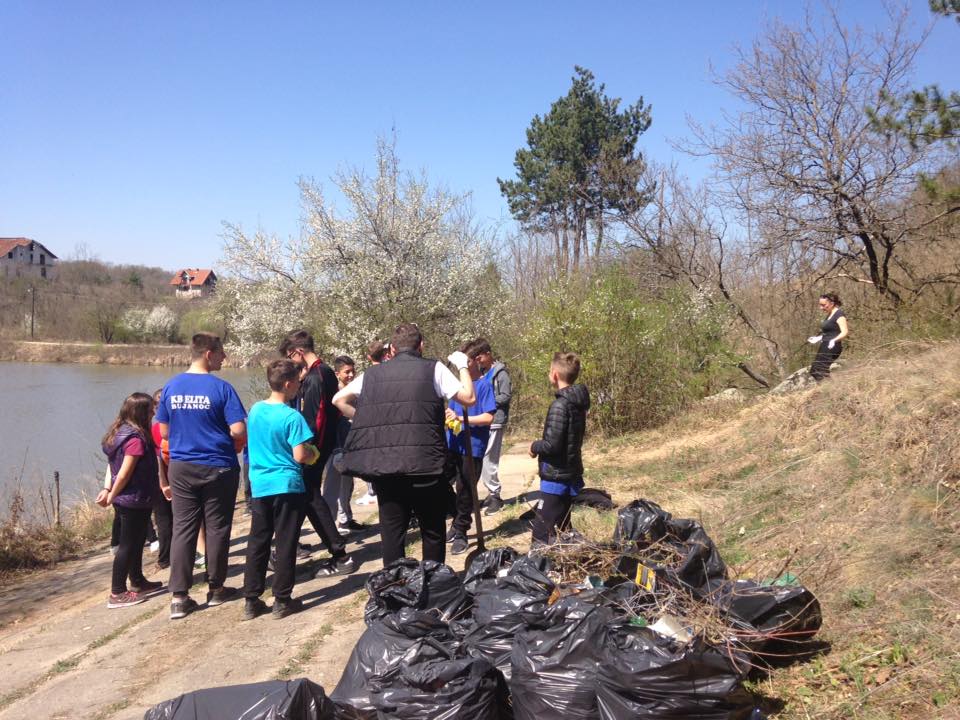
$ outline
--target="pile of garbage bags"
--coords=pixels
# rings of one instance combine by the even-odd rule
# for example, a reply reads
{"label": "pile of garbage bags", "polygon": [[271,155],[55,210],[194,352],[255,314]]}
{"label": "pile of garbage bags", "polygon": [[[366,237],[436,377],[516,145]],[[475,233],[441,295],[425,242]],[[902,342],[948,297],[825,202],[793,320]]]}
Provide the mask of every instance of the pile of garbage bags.
{"label": "pile of garbage bags", "polygon": [[229,717],[312,720],[508,720],[625,720],[635,718],[694,718],[712,720],[753,720],[764,717],[744,685],[750,671],[772,656],[779,661],[808,658],[807,646],[821,625],[819,602],[801,585],[731,579],[713,541],[695,520],[675,519],[655,503],[639,499],[619,511],[616,533],[609,544],[583,546],[577,551],[604,574],[573,577],[570,568],[582,568],[550,548],[527,555],[502,547],[479,554],[461,576],[444,564],[402,559],[371,575],[366,584],[369,599],[364,614],[366,628],[354,648],[339,683],[329,695],[308,680],[247,685],[190,693],[152,708],[148,720]]}
{"label": "pile of garbage bags", "polygon": [[[617,555],[607,578],[566,579],[558,577],[549,552],[523,555],[508,547],[481,553],[466,570],[462,581],[450,568],[436,563],[401,560],[368,579],[367,629],[356,644],[340,682],[330,695],[338,718],[365,720],[395,718],[431,720],[466,717],[484,720],[563,718],[567,720],[618,720],[667,717],[733,720],[761,717],[743,683],[764,653],[802,658],[804,645],[820,628],[820,605],[806,588],[731,579],[714,543],[696,520],[675,519],[651,501],[639,500],[620,510],[615,536],[604,552]],[[704,607],[715,628],[709,634],[671,611],[692,606]]]}

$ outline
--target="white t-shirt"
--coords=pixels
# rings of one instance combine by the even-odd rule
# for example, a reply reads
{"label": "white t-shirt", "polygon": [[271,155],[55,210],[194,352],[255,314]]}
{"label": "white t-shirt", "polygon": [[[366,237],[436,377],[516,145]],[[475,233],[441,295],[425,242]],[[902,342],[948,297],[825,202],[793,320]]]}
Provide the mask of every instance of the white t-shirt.
{"label": "white t-shirt", "polygon": [[[438,396],[447,400],[451,399],[462,389],[462,385],[458,378],[445,365],[438,361],[435,365],[433,380],[434,389]],[[333,403],[346,395],[357,396],[361,395],[364,374],[361,373],[334,396]]]}

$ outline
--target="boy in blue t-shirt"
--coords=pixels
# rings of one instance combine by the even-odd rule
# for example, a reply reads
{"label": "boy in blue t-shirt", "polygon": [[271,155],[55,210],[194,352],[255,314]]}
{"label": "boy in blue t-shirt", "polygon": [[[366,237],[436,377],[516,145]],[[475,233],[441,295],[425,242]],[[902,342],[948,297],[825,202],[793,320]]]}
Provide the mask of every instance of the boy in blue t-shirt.
{"label": "boy in blue t-shirt", "polygon": [[300,528],[305,516],[307,499],[303,476],[302,464],[314,464],[320,454],[312,442],[313,434],[302,415],[286,403],[295,398],[300,387],[299,368],[288,358],[272,361],[267,369],[267,378],[271,391],[270,397],[252,406],[248,421],[248,440],[252,512],[244,577],[244,620],[250,620],[265,612],[268,606],[259,598],[264,590],[272,538],[276,535],[276,556],[272,589],[274,597],[273,617],[281,618],[302,609],[302,601],[291,597],[295,579],[295,567]]}
{"label": "boy in blue t-shirt", "polygon": [[[468,419],[471,431],[470,460],[467,456],[465,428],[455,435],[448,425],[458,420],[462,423],[463,415],[463,406],[454,400],[450,401],[445,415],[448,423],[447,438],[449,450],[459,456],[456,471],[456,513],[447,540],[452,543],[450,553],[454,555],[465,553],[468,546],[466,535],[472,524],[474,507],[473,498],[477,490],[476,484],[489,438],[490,427],[496,410],[495,395],[491,383],[482,377],[482,369],[477,359],[480,352],[471,342],[460,348],[468,357],[468,370],[473,381],[476,395],[476,403],[468,409]],[[472,461],[474,470],[472,491],[469,484],[470,476],[465,464]]]}

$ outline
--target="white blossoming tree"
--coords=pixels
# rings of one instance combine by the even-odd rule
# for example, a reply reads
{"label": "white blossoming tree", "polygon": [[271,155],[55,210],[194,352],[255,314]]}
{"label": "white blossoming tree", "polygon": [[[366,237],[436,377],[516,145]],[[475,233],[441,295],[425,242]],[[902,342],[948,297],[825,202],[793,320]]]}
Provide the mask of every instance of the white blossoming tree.
{"label": "white blossoming tree", "polygon": [[161,342],[169,342],[175,339],[177,334],[178,318],[175,312],[165,305],[156,305],[150,311],[145,320],[145,328],[146,334]]}
{"label": "white blossoming tree", "polygon": [[370,177],[357,168],[333,178],[348,207],[343,215],[326,199],[321,185],[303,179],[300,186],[304,214],[300,237],[285,240],[260,232],[248,236],[239,226],[226,225],[224,265],[233,278],[218,286],[222,302],[229,308],[230,330],[235,352],[246,355],[274,343],[288,331],[300,326],[310,327],[328,352],[347,352],[360,359],[369,340],[385,337],[399,321],[418,322],[435,354],[450,350],[455,343],[488,329],[500,303],[499,283],[487,243],[468,215],[468,197],[429,187],[426,177],[401,173],[394,145],[379,141],[376,176]]}

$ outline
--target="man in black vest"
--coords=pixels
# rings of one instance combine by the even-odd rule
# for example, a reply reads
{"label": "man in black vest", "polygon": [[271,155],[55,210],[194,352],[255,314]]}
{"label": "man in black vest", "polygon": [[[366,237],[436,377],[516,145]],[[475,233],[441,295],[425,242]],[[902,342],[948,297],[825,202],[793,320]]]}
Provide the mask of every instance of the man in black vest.
{"label": "man in black vest", "polygon": [[442,363],[422,358],[423,338],[416,324],[404,323],[395,328],[391,342],[394,357],[387,363],[372,366],[337,393],[333,401],[344,415],[354,420],[344,446],[341,471],[373,483],[379,503],[382,550],[384,567],[405,555],[406,534],[412,510],[419,520],[423,545],[423,560],[445,561],[445,520],[449,487],[443,476],[446,454],[444,426],[445,400],[455,399],[468,408],[476,402],[466,354],[455,352],[447,359],[458,369],[459,379]]}

